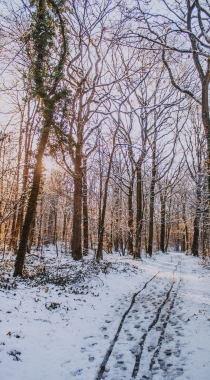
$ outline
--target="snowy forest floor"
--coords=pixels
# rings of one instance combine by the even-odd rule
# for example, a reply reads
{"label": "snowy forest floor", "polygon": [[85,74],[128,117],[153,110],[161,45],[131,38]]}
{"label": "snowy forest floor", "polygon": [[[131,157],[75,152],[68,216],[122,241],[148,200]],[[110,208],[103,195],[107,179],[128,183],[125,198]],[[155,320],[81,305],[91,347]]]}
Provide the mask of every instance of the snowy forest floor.
{"label": "snowy forest floor", "polygon": [[151,380],[172,379],[210,380],[210,371],[209,349],[210,343],[210,267],[200,259],[178,253],[160,254],[150,258],[144,256],[142,261],[135,261],[129,256],[122,257],[118,254],[106,255],[100,265],[88,256],[81,262],[74,262],[68,255],[60,254],[57,258],[54,251],[49,249],[41,259],[37,255],[27,257],[27,271],[25,280],[15,279],[12,276],[14,257],[7,256],[0,264],[0,380],[57,380],[64,379],[97,380],[101,379],[114,380],[147,379]]}

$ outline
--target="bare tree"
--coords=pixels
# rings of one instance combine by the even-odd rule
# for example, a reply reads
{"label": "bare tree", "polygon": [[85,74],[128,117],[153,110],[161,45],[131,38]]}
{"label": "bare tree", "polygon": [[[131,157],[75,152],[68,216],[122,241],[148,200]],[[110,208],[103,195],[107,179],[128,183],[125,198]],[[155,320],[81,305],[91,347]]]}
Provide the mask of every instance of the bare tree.
{"label": "bare tree", "polygon": [[[210,14],[210,5],[206,2],[186,0],[182,2],[177,1],[172,3],[167,0],[161,0],[160,4],[161,14],[158,10],[154,0],[142,2],[136,0],[136,5],[131,12],[133,19],[138,30],[137,32],[134,26],[133,31],[129,30],[128,37],[133,36],[134,41],[138,36],[140,40],[145,39],[153,45],[149,48],[155,51],[159,51],[162,55],[163,62],[168,72],[172,85],[180,92],[187,95],[201,106],[202,114],[202,119],[207,145],[207,158],[206,162],[208,170],[208,186],[210,195],[210,138],[209,90],[210,72],[210,62],[209,58],[210,46],[210,39],[208,26]],[[142,20],[139,26],[138,20]]]}
{"label": "bare tree", "polygon": [[[191,249],[193,256],[198,256],[199,252],[199,241],[200,229],[199,225],[203,206],[206,207],[205,202],[204,190],[205,182],[205,158],[204,154],[206,145],[205,137],[201,128],[200,117],[200,112],[196,109],[192,114],[191,121],[190,125],[185,127],[185,138],[183,142],[181,142],[183,149],[188,170],[191,178],[194,183],[195,187],[194,214],[193,231],[193,240]],[[204,202],[202,207],[202,198]]]}

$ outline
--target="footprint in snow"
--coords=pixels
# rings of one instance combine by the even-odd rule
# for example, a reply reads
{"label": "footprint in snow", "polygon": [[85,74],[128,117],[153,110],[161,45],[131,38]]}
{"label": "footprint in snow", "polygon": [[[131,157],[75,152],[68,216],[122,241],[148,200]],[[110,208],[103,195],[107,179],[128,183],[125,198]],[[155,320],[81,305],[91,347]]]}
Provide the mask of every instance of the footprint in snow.
{"label": "footprint in snow", "polygon": [[61,367],[65,367],[67,365],[72,361],[70,360],[68,360],[66,361],[62,363],[61,362]]}
{"label": "footprint in snow", "polygon": [[77,371],[73,372],[71,372],[71,375],[74,376],[81,375],[83,370],[84,369],[78,369]]}

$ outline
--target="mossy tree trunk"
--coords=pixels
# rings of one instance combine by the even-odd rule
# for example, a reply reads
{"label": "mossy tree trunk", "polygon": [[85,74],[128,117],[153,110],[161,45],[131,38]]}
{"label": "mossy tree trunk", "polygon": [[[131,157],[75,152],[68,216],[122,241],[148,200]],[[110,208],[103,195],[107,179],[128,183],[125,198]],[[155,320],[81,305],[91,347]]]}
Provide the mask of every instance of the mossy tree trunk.
{"label": "mossy tree trunk", "polygon": [[[28,32],[24,34],[23,39],[30,64],[29,71],[32,77],[31,79],[33,86],[32,90],[35,99],[41,99],[42,127],[40,133],[37,149],[36,160],[33,175],[32,184],[27,206],[25,217],[20,237],[19,245],[15,265],[14,276],[22,276],[24,263],[31,227],[34,219],[40,187],[42,172],[42,161],[54,120],[54,115],[57,103],[66,96],[66,90],[58,88],[61,82],[63,70],[67,53],[67,44],[65,34],[64,21],[62,17],[62,8],[65,2],[58,4],[53,0],[40,0],[34,3],[30,11],[31,23],[29,27]],[[55,39],[60,38],[60,50],[58,50]],[[53,59],[54,47],[56,50],[56,57],[55,62]],[[51,66],[52,70],[49,74],[48,66]]]}

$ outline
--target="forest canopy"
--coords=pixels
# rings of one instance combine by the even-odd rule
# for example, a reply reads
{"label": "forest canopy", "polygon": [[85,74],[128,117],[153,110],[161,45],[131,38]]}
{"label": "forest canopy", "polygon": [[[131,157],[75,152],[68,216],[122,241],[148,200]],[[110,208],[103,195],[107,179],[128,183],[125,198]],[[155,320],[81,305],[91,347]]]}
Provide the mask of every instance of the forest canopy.
{"label": "forest canopy", "polygon": [[92,252],[97,261],[103,260],[103,252],[128,254],[140,260],[142,252],[152,256],[154,252],[171,250],[180,251],[197,256],[208,257],[210,248],[210,201],[210,125],[209,102],[210,60],[210,33],[209,29],[210,9],[208,1],[133,0],[128,2],[107,0],[18,0],[0,2],[1,15],[0,38],[0,114],[1,120],[0,143],[0,247],[3,258],[6,251],[15,255],[14,276],[23,276],[26,253],[41,253],[51,243],[56,249],[71,255],[76,262]]}

